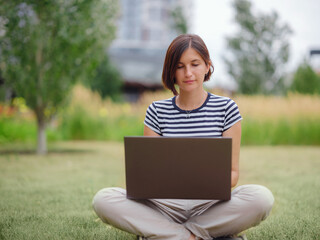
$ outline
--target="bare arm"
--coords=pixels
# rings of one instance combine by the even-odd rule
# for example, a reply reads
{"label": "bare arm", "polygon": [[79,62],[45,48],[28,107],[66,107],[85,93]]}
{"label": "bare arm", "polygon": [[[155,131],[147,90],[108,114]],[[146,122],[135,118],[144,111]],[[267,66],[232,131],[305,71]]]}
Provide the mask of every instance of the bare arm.
{"label": "bare arm", "polygon": [[221,135],[224,137],[231,137],[232,139],[232,163],[231,182],[231,187],[235,187],[237,185],[239,177],[239,159],[240,153],[241,133],[241,121],[239,121]]}
{"label": "bare arm", "polygon": [[160,136],[160,135],[156,133],[148,127],[145,125],[144,126],[144,136]]}

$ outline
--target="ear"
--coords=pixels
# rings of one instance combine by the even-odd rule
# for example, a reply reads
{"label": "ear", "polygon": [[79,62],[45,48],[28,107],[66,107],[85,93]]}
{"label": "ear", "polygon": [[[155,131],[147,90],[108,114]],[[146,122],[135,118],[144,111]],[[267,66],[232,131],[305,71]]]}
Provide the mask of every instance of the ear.
{"label": "ear", "polygon": [[210,60],[207,65],[206,75],[207,74],[208,74],[210,70],[211,65],[212,67],[212,63]]}

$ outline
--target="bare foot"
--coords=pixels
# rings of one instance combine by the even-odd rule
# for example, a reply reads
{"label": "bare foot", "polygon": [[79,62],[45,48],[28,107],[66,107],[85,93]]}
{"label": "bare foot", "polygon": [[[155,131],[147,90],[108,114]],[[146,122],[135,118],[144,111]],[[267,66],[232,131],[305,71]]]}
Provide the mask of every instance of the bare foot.
{"label": "bare foot", "polygon": [[196,238],[195,237],[191,232],[191,235],[189,239],[187,240],[195,240]]}

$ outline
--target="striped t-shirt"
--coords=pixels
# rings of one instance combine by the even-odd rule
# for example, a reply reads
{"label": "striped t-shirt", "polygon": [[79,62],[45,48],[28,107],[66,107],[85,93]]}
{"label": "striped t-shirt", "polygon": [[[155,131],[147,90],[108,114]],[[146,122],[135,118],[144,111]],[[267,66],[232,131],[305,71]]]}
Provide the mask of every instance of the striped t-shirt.
{"label": "striped t-shirt", "polygon": [[229,98],[215,95],[208,92],[208,96],[202,106],[196,109],[189,111],[181,110],[176,104],[176,96],[169,99],[157,101],[153,102],[148,108],[146,114],[144,124],[154,131],[156,133],[162,136],[191,137],[221,137],[223,132],[227,130],[237,122],[242,120],[238,107],[234,101]]}

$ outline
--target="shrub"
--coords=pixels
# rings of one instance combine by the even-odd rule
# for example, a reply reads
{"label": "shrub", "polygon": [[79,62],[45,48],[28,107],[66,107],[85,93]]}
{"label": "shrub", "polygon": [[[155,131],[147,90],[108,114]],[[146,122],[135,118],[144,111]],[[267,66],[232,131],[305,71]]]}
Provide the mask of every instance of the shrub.
{"label": "shrub", "polygon": [[291,88],[291,90],[295,91],[299,93],[308,94],[320,94],[320,76],[319,76],[315,73],[310,65],[306,62],[305,62],[300,65],[295,73],[293,78],[293,82]]}

